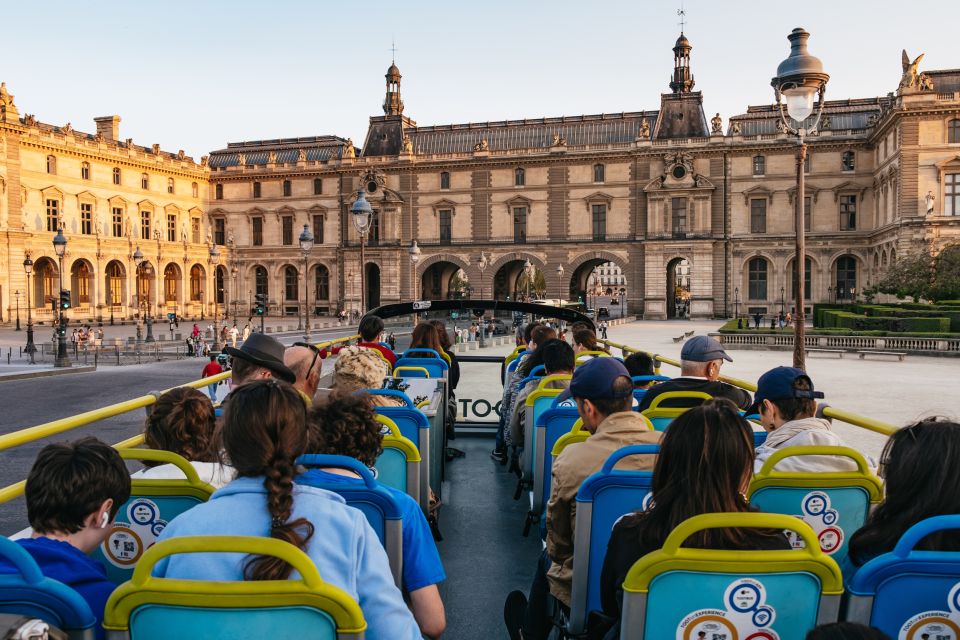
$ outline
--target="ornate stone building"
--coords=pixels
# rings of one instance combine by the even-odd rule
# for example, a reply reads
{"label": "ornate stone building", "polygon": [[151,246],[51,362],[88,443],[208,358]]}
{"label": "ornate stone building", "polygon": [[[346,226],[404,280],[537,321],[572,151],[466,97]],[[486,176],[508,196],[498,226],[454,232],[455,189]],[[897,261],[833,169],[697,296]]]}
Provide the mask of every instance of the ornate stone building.
{"label": "ornate stone building", "polygon": [[[157,144],[147,148],[119,138],[119,116],[97,117],[95,135],[74,130],[69,122],[59,127],[38,121],[32,114],[21,115],[5,84],[0,84],[0,239],[0,306],[6,322],[12,321],[17,306],[26,322],[27,278],[23,265],[26,255],[34,262],[29,295],[35,321],[49,320],[59,296],[60,266],[51,241],[61,226],[68,242],[63,262],[63,288],[71,291],[72,307],[67,316],[78,323],[130,319],[149,304],[155,317],[172,311],[184,316],[212,316],[215,283],[221,306],[224,302],[225,266],[215,272],[208,253],[212,235],[205,207],[209,181],[205,157],[199,165],[183,153],[162,152]],[[138,247],[145,258],[138,275],[133,256]]]}
{"label": "ornate stone building", "polygon": [[[446,297],[455,274],[465,272],[475,296],[504,298],[523,295],[525,261],[537,268],[545,297],[579,298],[595,266],[613,262],[625,281],[629,310],[646,318],[672,317],[682,305],[695,317],[725,316],[748,311],[790,309],[796,140],[780,130],[778,113],[768,104],[731,117],[725,132],[719,115],[708,121],[692,75],[690,42],[682,34],[674,46],[674,71],[658,109],[621,113],[419,127],[404,111],[398,67],[388,68],[382,116],[371,117],[362,151],[351,140],[333,136],[233,143],[211,155],[211,218],[235,241],[238,264],[236,290],[245,306],[256,292],[267,294],[273,312],[295,313],[301,308],[303,259],[296,242],[303,224],[311,227],[318,241],[306,267],[312,307],[321,312],[360,307],[362,281],[368,306],[417,298]],[[930,71],[885,97],[827,101],[821,133],[811,139],[807,165],[808,289],[811,302],[855,297],[900,255],[924,246],[931,251],[960,238],[960,70]],[[360,240],[348,213],[361,188],[375,210],[363,266],[360,262]],[[423,252],[418,263],[411,261],[408,250],[415,239]],[[685,305],[676,304],[682,288]]]}

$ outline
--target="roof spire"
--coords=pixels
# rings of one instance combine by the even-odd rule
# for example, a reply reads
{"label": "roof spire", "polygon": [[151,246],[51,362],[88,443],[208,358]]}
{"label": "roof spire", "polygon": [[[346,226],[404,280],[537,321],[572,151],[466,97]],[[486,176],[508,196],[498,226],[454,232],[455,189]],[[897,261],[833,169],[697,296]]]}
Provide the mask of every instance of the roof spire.
{"label": "roof spire", "polygon": [[392,36],[391,43],[391,56],[392,64],[395,64],[395,51],[396,53],[395,41],[393,37]]}
{"label": "roof spire", "polygon": [[682,36],[684,32],[685,23],[685,19],[686,13],[683,7],[683,1],[681,0],[681,8],[677,11],[677,15],[681,18],[679,24],[681,31]]}

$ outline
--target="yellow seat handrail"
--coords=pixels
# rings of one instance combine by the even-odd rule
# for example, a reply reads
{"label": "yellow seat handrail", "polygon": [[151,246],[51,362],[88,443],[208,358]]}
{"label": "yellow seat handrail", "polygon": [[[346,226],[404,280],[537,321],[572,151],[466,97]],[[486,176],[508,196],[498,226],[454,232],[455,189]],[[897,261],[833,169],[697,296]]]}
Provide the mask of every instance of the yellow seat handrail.
{"label": "yellow seat handrail", "polygon": [[536,389],[539,390],[543,390],[547,388],[546,386],[548,383],[563,380],[572,380],[572,374],[551,374],[543,377],[539,379]]}
{"label": "yellow seat handrail", "polygon": [[661,411],[678,411],[683,412],[692,407],[669,407],[661,406],[664,401],[674,399],[699,399],[705,402],[714,397],[704,392],[690,391],[672,391],[658,394],[643,413]]}
{"label": "yellow seat handrail", "polygon": [[585,350],[577,353],[575,357],[575,361],[579,364],[579,359],[584,356],[601,357],[612,357],[610,353],[600,350]]}
{"label": "yellow seat handrail", "polygon": [[[210,495],[216,489],[211,485],[201,480],[194,466],[185,458],[175,453],[163,450],[131,448],[119,449],[120,457],[125,460],[135,460],[156,462],[173,465],[185,475],[185,482],[189,486],[207,490]],[[136,478],[132,479],[142,486],[155,486],[153,483],[158,483],[156,486],[165,486],[180,479],[165,479]]]}
{"label": "yellow seat handrail", "polygon": [[426,378],[430,378],[429,370],[423,367],[407,366],[399,366],[394,369],[392,375],[395,377],[403,377],[401,372],[407,371],[414,372],[423,372]]}
{"label": "yellow seat handrail", "polygon": [[[868,492],[871,503],[879,503],[883,496],[883,481],[874,474],[864,456],[853,448],[841,446],[818,446],[810,445],[785,447],[774,452],[764,463],[762,467],[751,480],[747,495],[748,500],[757,491],[764,488],[780,486],[791,487],[830,487],[859,486]],[[774,468],[785,458],[810,455],[843,457],[854,461],[858,468],[854,471],[827,471],[807,472],[779,471]]]}
{"label": "yellow seat handrail", "polygon": [[389,429],[389,433],[383,437],[382,443],[384,447],[389,446],[402,450],[405,454],[408,462],[421,462],[421,457],[418,449],[412,441],[402,435],[401,431],[395,421],[388,417],[379,413],[375,413],[375,420]]}
{"label": "yellow seat handrail", "polygon": [[[362,610],[350,595],[334,585],[323,581],[315,564],[307,554],[293,545],[273,538],[238,536],[187,536],[161,541],[149,548],[139,560],[130,580],[117,588],[110,597],[105,610],[104,629],[120,631],[127,630],[130,616],[139,605],[151,603],[195,607],[201,605],[217,608],[261,608],[271,605],[271,600],[279,601],[271,606],[282,606],[285,598],[300,604],[319,604],[333,619],[338,629],[347,633],[359,633],[367,629]],[[169,556],[188,553],[236,553],[271,556],[289,563],[299,575],[299,579],[260,581],[202,581],[153,577],[152,572],[157,562]]]}
{"label": "yellow seat handrail", "polygon": [[556,442],[551,452],[552,457],[557,457],[567,446],[587,440],[591,434],[586,431],[579,431],[575,432],[571,431],[561,436]]}
{"label": "yellow seat handrail", "polygon": [[519,345],[514,348],[514,350],[504,358],[504,366],[508,366],[512,361],[518,357],[521,352],[526,350],[526,345]]}

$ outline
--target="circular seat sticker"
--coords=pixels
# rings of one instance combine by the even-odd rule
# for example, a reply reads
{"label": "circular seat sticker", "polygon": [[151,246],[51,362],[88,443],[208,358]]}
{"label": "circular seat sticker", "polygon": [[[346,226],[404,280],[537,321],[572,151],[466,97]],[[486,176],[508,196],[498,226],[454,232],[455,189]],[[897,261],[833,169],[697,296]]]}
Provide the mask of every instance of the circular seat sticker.
{"label": "circular seat sticker", "polygon": [[725,590],[723,603],[726,609],[702,609],[688,614],[679,624],[676,634],[676,640],[779,640],[779,635],[771,628],[777,615],[774,607],[766,603],[766,589],[760,581],[750,578],[740,578],[731,583]]}
{"label": "circular seat sticker", "polygon": [[157,504],[151,500],[140,497],[133,498],[117,516],[109,534],[101,546],[105,558],[113,565],[120,568],[132,568],[146,550],[152,546],[166,525],[166,521],[160,518],[160,510]]}

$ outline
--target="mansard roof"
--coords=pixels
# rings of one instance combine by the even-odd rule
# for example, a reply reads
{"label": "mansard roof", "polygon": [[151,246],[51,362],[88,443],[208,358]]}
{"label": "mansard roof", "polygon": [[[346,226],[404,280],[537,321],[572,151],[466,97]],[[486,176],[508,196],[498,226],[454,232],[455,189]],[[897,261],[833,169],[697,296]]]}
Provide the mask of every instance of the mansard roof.
{"label": "mansard roof", "polygon": [[948,93],[960,91],[960,69],[949,69],[947,70],[941,70],[925,71],[924,73],[932,79],[935,93]]}
{"label": "mansard roof", "polygon": [[[891,104],[892,98],[886,97],[875,97],[873,98],[826,101],[823,113],[824,117],[829,116],[829,129],[835,130],[864,129],[870,127],[869,118],[879,116],[881,112]],[[774,103],[770,105],[749,106],[746,114],[741,114],[731,117],[729,121],[728,135],[732,133],[731,129],[734,122],[739,123],[741,135],[748,136],[778,134],[777,124],[780,120],[780,111]],[[811,116],[803,125],[809,129],[816,116]]]}
{"label": "mansard roof", "polygon": [[[65,136],[72,136],[76,139],[91,141],[97,140],[97,135],[77,130],[65,125],[59,126],[39,121],[30,114],[20,118],[20,123],[25,126],[36,126],[41,133],[58,133]],[[185,155],[180,158],[180,154],[161,150],[155,153],[154,148],[136,144],[132,142],[117,140],[108,143],[122,149],[132,149],[143,153],[155,155],[173,160],[195,162],[191,156]]]}
{"label": "mansard roof", "polygon": [[326,161],[340,158],[344,147],[347,143],[346,139],[331,135],[246,141],[228,143],[227,148],[211,152],[209,163],[212,169],[239,165],[239,154],[244,153],[246,165],[266,165],[271,152],[276,153],[276,163],[297,163],[301,149],[306,153],[306,161]]}

